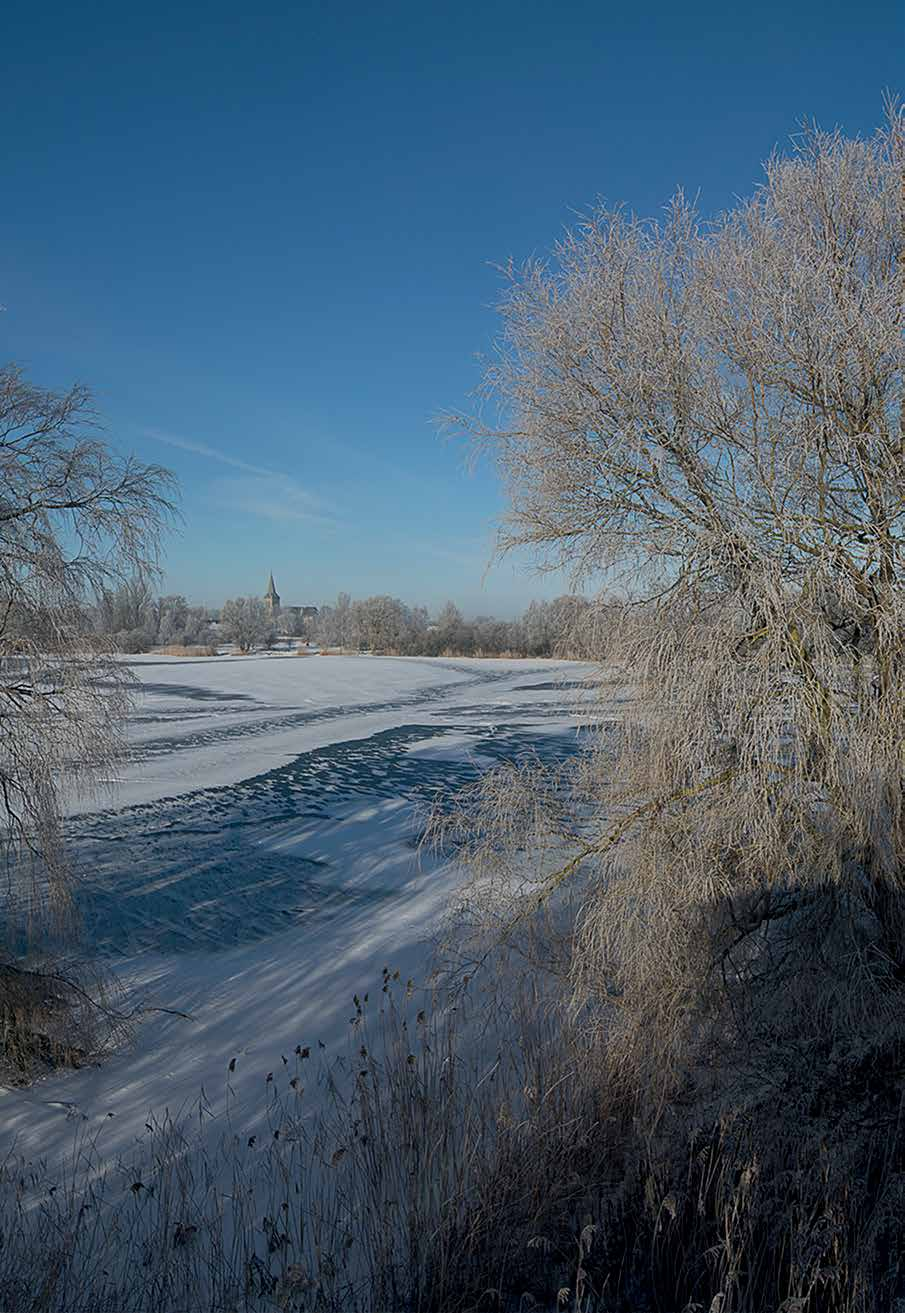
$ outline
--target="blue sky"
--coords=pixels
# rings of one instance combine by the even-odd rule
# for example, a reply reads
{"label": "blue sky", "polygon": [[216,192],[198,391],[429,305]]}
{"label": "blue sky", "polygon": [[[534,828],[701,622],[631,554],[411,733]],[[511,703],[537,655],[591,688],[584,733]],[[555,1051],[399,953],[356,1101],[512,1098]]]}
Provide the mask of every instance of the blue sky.
{"label": "blue sky", "polygon": [[504,498],[491,465],[467,471],[463,447],[439,437],[431,417],[464,406],[480,375],[476,357],[493,345],[499,263],[541,253],[599,196],[652,215],[681,184],[712,213],[758,182],[761,161],[807,115],[854,133],[870,133],[881,119],[883,89],[902,90],[905,14],[900,2],[692,3],[414,3],[98,4],[17,5],[3,16],[3,199],[0,210],[0,358],[20,361],[35,381],[57,388],[78,380],[94,388],[112,442],[174,469],[182,486],[184,525],[168,542],[165,587],[213,605],[234,594],[262,591],[271,566],[285,602],[321,602],[345,587],[355,595],[386,591],[434,607],[451,596],[468,612],[514,613],[530,598],[562,591],[561,579],[532,577],[527,561],[486,569]]}

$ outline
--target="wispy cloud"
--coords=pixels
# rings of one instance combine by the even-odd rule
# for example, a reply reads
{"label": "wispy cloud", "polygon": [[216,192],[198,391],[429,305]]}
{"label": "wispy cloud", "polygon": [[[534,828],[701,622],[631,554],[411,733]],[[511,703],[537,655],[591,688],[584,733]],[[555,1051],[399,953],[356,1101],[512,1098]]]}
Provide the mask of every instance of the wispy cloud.
{"label": "wispy cloud", "polygon": [[280,473],[263,467],[251,464],[213,447],[208,444],[184,438],[152,428],[142,429],[144,435],[171,447],[191,453],[203,456],[249,473],[263,476],[278,477]]}
{"label": "wispy cloud", "polygon": [[336,521],[327,505],[286,472],[252,464],[206,443],[184,438],[158,429],[145,428],[144,435],[171,447],[203,457],[238,470],[248,477],[240,478],[218,477],[209,484],[208,491],[213,502],[221,508],[277,521],[313,522],[332,526]]}

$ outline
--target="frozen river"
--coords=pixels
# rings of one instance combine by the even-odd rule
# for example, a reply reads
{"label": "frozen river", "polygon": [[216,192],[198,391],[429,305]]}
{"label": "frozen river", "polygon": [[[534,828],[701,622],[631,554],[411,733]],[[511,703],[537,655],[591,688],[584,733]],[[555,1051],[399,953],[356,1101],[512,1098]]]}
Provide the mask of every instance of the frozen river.
{"label": "frozen river", "polygon": [[3,1140],[23,1153],[53,1160],[70,1150],[74,1133],[92,1137],[105,1158],[128,1152],[140,1138],[149,1115],[191,1107],[203,1087],[214,1107],[232,1058],[237,1105],[253,1118],[265,1073],[297,1045],[321,1041],[328,1049],[344,1043],[351,998],[378,985],[384,966],[423,981],[428,967],[427,938],[460,878],[454,867],[421,860],[416,849],[425,810],[497,763],[530,754],[549,760],[576,752],[578,725],[590,695],[580,682],[587,671],[565,662],[273,655],[190,660],[150,656],[133,661],[142,689],[130,729],[132,759],[103,807],[89,797],[73,801],[68,824],[86,944],[111,962],[133,1004],[156,1005],[192,1015],[151,1014],[140,1024],[133,1043],[97,1068],[61,1074],[3,1096]]}

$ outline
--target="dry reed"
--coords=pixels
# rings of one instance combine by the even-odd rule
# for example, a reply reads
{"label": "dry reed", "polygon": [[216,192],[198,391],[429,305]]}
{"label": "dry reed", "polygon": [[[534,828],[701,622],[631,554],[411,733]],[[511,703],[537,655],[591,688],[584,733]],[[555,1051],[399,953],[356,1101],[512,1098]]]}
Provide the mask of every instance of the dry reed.
{"label": "dry reed", "polygon": [[154,653],[163,655],[187,657],[210,657],[218,655],[218,649],[212,645],[202,644],[169,644],[152,649]]}

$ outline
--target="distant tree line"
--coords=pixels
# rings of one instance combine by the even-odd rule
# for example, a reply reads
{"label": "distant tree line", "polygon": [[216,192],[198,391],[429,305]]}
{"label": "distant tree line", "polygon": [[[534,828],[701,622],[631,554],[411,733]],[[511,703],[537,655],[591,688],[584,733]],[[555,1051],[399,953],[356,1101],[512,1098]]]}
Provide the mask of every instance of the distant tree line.
{"label": "distant tree line", "polygon": [[425,607],[410,607],[399,599],[383,595],[353,601],[348,593],[340,593],[334,605],[321,606],[317,617],[307,623],[307,635],[321,646],[333,646],[402,655],[524,656],[578,655],[582,644],[581,636],[593,611],[587,598],[567,594],[551,601],[532,601],[521,617],[510,621],[484,615],[467,620],[453,602],[447,602],[434,620]]}
{"label": "distant tree line", "polygon": [[227,600],[218,613],[203,607],[189,605],[185,597],[177,594],[156,596],[145,578],[135,578],[124,582],[114,589],[100,592],[93,609],[92,622],[96,633],[113,639],[120,652],[137,655],[157,647],[176,647],[215,646],[225,640],[232,643],[242,652],[273,645],[279,627],[261,598],[243,597]]}
{"label": "distant tree line", "polygon": [[412,606],[386,594],[355,600],[347,592],[340,593],[333,605],[323,605],[316,616],[305,619],[287,613],[275,620],[262,600],[251,596],[227,600],[217,614],[190,604],[179,594],[156,596],[145,579],[133,579],[99,595],[91,615],[94,632],[114,640],[118,650],[132,655],[163,646],[214,646],[226,640],[244,652],[272,646],[279,636],[300,637],[320,646],[398,655],[517,656],[580,656],[585,642],[583,635],[600,608],[583,597],[568,594],[549,601],[532,601],[520,618],[509,620],[483,615],[468,620],[451,600],[433,619],[425,606]]}

